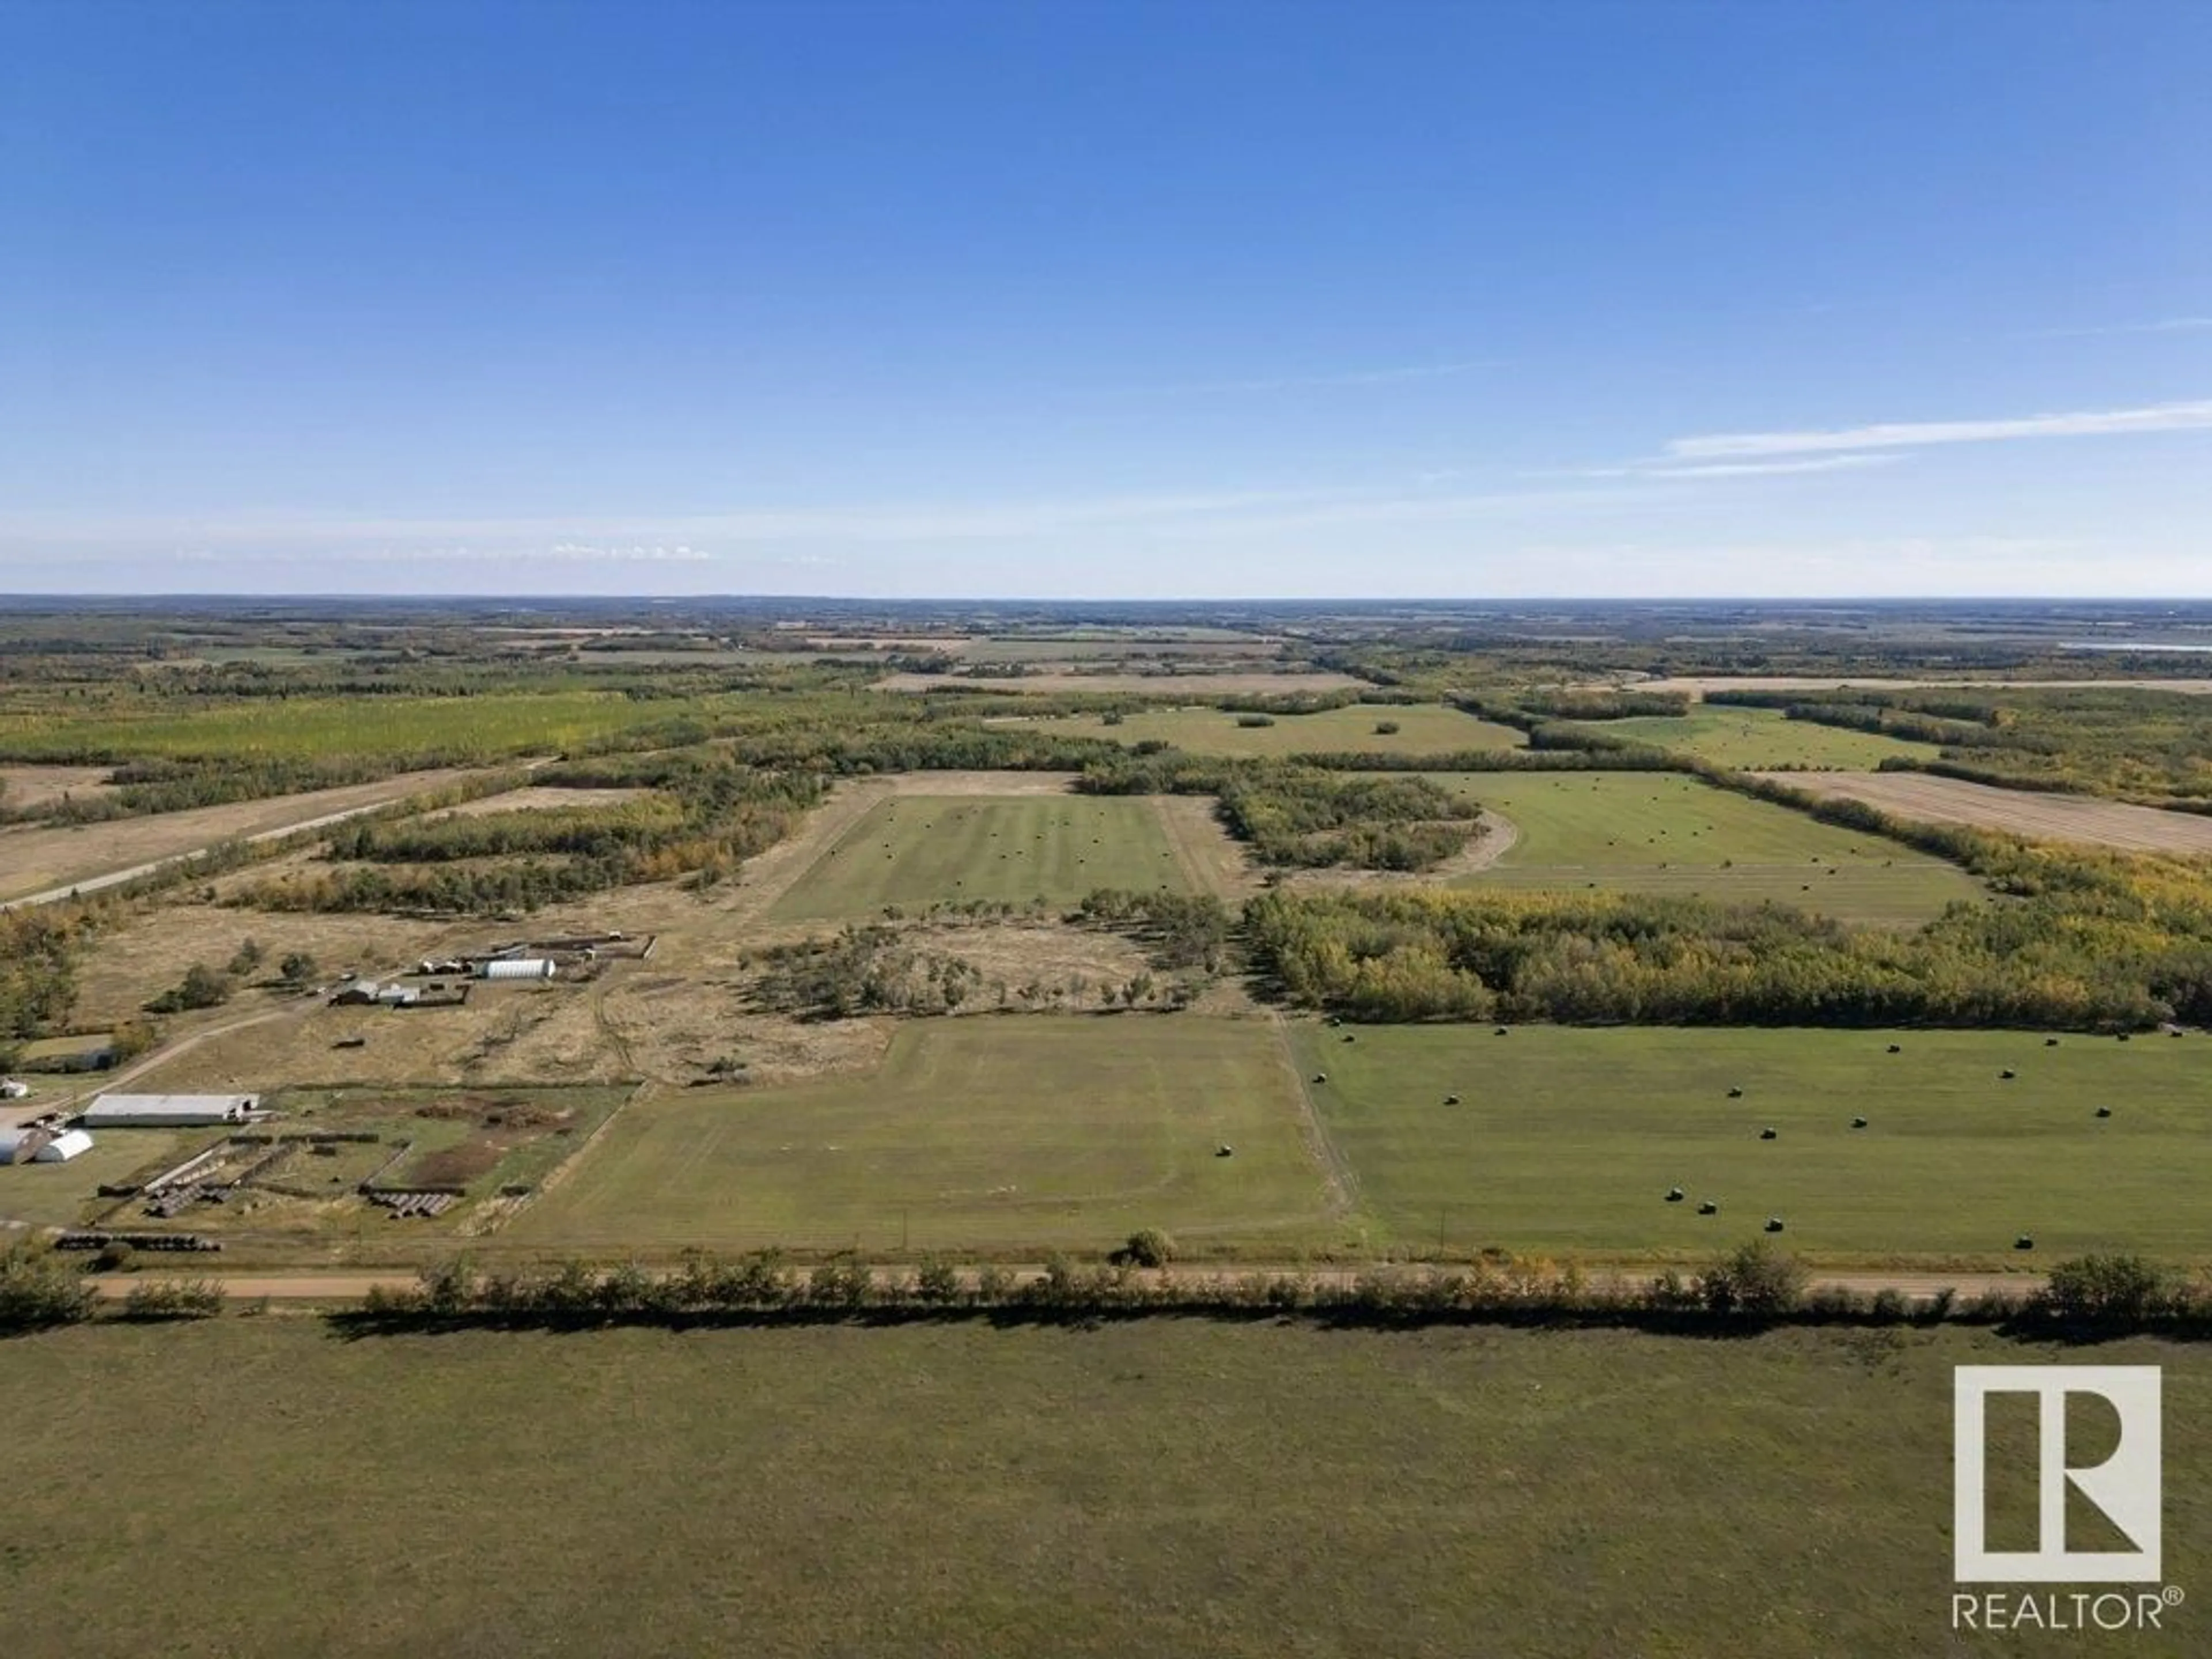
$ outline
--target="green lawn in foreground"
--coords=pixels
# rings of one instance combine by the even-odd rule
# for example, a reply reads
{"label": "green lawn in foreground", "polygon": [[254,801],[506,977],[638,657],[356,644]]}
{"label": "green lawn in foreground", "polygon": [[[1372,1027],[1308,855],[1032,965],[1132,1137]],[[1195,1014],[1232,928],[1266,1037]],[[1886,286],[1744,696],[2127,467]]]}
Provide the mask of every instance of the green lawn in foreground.
{"label": "green lawn in foreground", "polygon": [[[1111,726],[1097,716],[1065,716],[1028,722],[1065,735],[1103,738],[1127,744],[1162,740],[1194,754],[1232,757],[1283,757],[1328,751],[1425,756],[1516,748],[1525,744],[1524,734],[1440,705],[1353,705],[1308,714],[1273,714],[1271,726],[1242,726],[1249,716],[1209,707],[1133,711]],[[1394,734],[1377,733],[1376,725],[1395,723],[1401,729]]]}
{"label": "green lawn in foreground", "polygon": [[1931,918],[1953,902],[1984,897],[1981,885],[1959,867],[1875,836],[1835,828],[1794,811],[1670,773],[1440,774],[1443,786],[1480,802],[1513,823],[1516,840],[1496,864],[1454,884],[1576,890],[1595,889],[1695,896],[1727,902],[1774,900],[1854,922],[1909,926]]}
{"label": "green lawn in foreground", "polygon": [[[1659,1254],[1705,1252],[1780,1215],[1791,1247],[1837,1258],[1973,1255],[2027,1266],[2099,1248],[2200,1255],[2212,1249],[2212,1198],[2193,1177],[2212,1126],[2212,1037],[2064,1038],[2057,1048],[2035,1034],[1517,1027],[1501,1038],[1487,1026],[1300,1028],[1298,1039],[1315,1101],[1384,1243]],[[2022,1231],[2036,1239],[2033,1256],[2010,1248]],[[1723,1206],[1716,1218],[1694,1212],[1708,1197]],[[1686,1202],[1662,1200],[1679,1184]]]}
{"label": "green lawn in foreground", "polygon": [[1099,888],[1190,890],[1153,802],[1146,799],[1055,795],[1009,798],[905,796],[879,803],[840,839],[770,910],[777,921],[865,920],[890,906],[915,911],[935,902],[994,901],[1067,904]]}
{"label": "green lawn in foreground", "polygon": [[[2185,1603],[2164,1632],[1950,1636],[1952,1368],[2070,1359],[2163,1368],[2166,1573],[2191,1589],[2212,1554],[2212,1349],[2128,1340],[2075,1355],[1960,1330],[1793,1331],[1737,1340],[1476,1328],[1384,1333],[1163,1320],[1077,1329],[951,1325],[336,1339],[309,1318],[260,1317],[177,1328],[86,1328],[0,1343],[0,1409],[11,1423],[0,1650],[16,1659],[184,1653],[264,1656],[822,1655],[1326,1659],[1890,1659],[2054,1653],[2166,1659],[2203,1652],[2207,1612]],[[2023,1463],[2033,1432],[1998,1414],[1992,1465]],[[148,1485],[190,1443],[190,1469]]]}
{"label": "green lawn in foreground", "polygon": [[558,1185],[500,1236],[501,1241],[579,1251],[780,1245],[835,1249],[1110,1248],[1139,1227],[1158,1226],[1195,1242],[1220,1235],[1285,1248],[1307,1242],[1324,1220],[1322,1181],[1300,1137],[1296,1085],[1269,1024],[1182,1016],[945,1018],[902,1025],[880,1070],[785,1087],[678,1092],[632,1104]]}
{"label": "green lawn in foreground", "polygon": [[1942,752],[1936,745],[1786,718],[1780,710],[1698,705],[1682,717],[1644,717],[1589,723],[1593,730],[1693,755],[1730,769],[1771,769],[1790,768],[1862,770],[1876,769],[1884,759],[1907,756],[1932,759]]}

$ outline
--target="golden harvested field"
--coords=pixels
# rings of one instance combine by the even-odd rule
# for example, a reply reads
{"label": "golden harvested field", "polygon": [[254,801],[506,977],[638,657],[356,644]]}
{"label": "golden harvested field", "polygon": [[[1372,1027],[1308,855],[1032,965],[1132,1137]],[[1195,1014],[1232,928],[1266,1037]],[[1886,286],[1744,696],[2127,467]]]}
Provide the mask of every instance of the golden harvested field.
{"label": "golden harvested field", "polygon": [[1509,750],[1526,745],[1523,733],[1440,705],[1354,705],[1310,714],[1267,715],[1269,725],[1243,724],[1258,717],[1211,707],[1151,709],[1125,714],[1111,725],[1101,715],[1066,715],[1033,720],[1006,718],[994,723],[1029,726],[1060,735],[1096,738],[1132,744],[1147,741],[1165,742],[1193,754],[1239,757],[1345,752],[1438,757],[1467,751]]}
{"label": "golden harvested field", "polygon": [[2080,797],[2002,788],[1961,780],[1905,773],[1765,774],[1780,782],[1823,796],[1855,799],[1899,816],[1936,823],[1959,824],[2135,852],[2212,854],[2212,817]]}
{"label": "golden harvested field", "polygon": [[467,768],[409,773],[366,784],[90,824],[0,830],[0,901],[15,899],[185,856],[230,839],[276,836],[339,815],[357,812],[454,786],[478,775]]}

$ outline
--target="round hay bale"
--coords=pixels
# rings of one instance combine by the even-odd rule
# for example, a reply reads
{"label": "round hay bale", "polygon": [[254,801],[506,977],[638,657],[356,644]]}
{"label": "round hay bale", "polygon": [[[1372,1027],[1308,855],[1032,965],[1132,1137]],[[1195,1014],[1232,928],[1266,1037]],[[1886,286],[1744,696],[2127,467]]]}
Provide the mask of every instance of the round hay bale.
{"label": "round hay bale", "polygon": [[1719,1206],[1715,1200],[1705,1200],[1698,1205],[1697,1213],[1701,1216],[1711,1216],[1718,1213]]}
{"label": "round hay bale", "polygon": [[2094,1115],[2100,1119],[2106,1119],[2113,1116],[2112,1109],[2108,1106],[2100,1106],[2095,1110]]}
{"label": "round hay bale", "polygon": [[1863,1116],[1855,1116],[1851,1121],[1850,1127],[1854,1129],[1863,1129],[1869,1127],[1869,1120]]}
{"label": "round hay bale", "polygon": [[2014,1250],[2031,1250],[2034,1249],[2034,1240],[2031,1235],[2022,1234],[2016,1237],[2014,1245]]}
{"label": "round hay bale", "polygon": [[2014,1080],[2016,1077],[2016,1072],[2010,1068],[2001,1069],[1999,1075],[2001,1080]]}
{"label": "round hay bale", "polygon": [[1323,1073],[1316,1073],[1313,1077],[1313,1082],[1317,1085],[1325,1085],[1328,1081],[1327,1074]]}
{"label": "round hay bale", "polygon": [[1218,1158],[1226,1158],[1234,1156],[1234,1147],[1225,1142],[1217,1146],[1215,1155]]}
{"label": "round hay bale", "polygon": [[1728,1097],[1731,1099],[1739,1099],[1743,1097],[1744,1091],[1741,1086],[1731,1086],[1728,1091]]}
{"label": "round hay bale", "polygon": [[1685,1195],[1683,1190],[1678,1186],[1670,1188],[1665,1195],[1665,1201],[1671,1203],[1681,1202]]}
{"label": "round hay bale", "polygon": [[2044,1046],[2047,1048],[2055,1048],[2060,1046],[2061,1040],[2056,1036],[2049,1036],[2045,1038]]}
{"label": "round hay bale", "polygon": [[1443,1103],[1447,1106],[1456,1106],[1461,1104],[1461,1097],[1456,1094],[1449,1094],[1444,1098]]}
{"label": "round hay bale", "polygon": [[1902,1053],[1902,1044],[1893,1042],[1887,1045],[1887,1052],[1891,1054],[1897,1054]]}
{"label": "round hay bale", "polygon": [[1784,1229],[1784,1224],[1781,1217],[1771,1216],[1765,1220],[1764,1231],[1771,1234],[1782,1232]]}
{"label": "round hay bale", "polygon": [[1761,1128],[1759,1139],[1765,1141],[1771,1141],[1778,1139],[1778,1131],[1771,1126]]}

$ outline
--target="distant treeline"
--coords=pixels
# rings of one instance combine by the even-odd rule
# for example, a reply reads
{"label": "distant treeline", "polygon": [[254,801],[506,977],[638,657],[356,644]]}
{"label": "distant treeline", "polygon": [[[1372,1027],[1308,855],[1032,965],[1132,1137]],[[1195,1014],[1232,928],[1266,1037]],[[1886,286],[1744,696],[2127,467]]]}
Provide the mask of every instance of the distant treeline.
{"label": "distant treeline", "polygon": [[2130,688],[1955,688],[1825,692],[1724,691],[1709,695],[1709,702],[1782,709],[1786,717],[1937,744],[1942,758],[1930,762],[1900,757],[1883,763],[1884,769],[1915,769],[2003,787],[2083,793],[2197,811],[2212,810],[2212,702],[2191,694]]}

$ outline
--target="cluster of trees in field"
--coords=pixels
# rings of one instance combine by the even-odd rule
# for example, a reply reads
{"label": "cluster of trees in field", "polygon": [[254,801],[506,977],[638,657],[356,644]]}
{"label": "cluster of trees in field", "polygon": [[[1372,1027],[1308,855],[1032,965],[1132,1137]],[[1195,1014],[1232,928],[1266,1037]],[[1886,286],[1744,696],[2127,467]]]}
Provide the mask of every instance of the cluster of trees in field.
{"label": "cluster of trees in field", "polygon": [[777,842],[822,796],[823,781],[817,776],[766,771],[725,762],[691,766],[672,776],[663,796],[600,808],[351,823],[332,836],[328,856],[339,866],[325,872],[264,880],[242,890],[231,902],[264,909],[305,912],[380,911],[447,915],[512,914],[636,883],[685,877],[703,887],[734,872],[744,860]]}
{"label": "cluster of trees in field", "polygon": [[34,909],[0,912],[0,1046],[33,1037],[65,1024],[76,996],[76,969],[84,925],[77,913],[57,906]]}
{"label": "cluster of trees in field", "polygon": [[1267,892],[1246,908],[1255,953],[1295,1000],[1369,1019],[1502,1018],[1592,1023],[1850,1025],[1912,1024],[2126,1030],[2168,1019],[2212,1020],[2212,895],[2197,868],[2180,861],[2060,853],[1982,836],[1987,850],[1969,864],[2014,896],[2008,904],[1959,904],[1915,933],[1858,930],[1787,907],[1629,894],[1401,890],[1352,893]]}
{"label": "cluster of trees in field", "polygon": [[1066,919],[1075,924],[1109,927],[1127,933],[1141,942],[1155,966],[1168,969],[1198,969],[1218,973],[1226,965],[1238,924],[1237,914],[1212,895],[1186,895],[1156,890],[1148,891],[1100,889],[1088,895]]}
{"label": "cluster of trees in field", "polygon": [[1596,690],[1541,689],[1517,694],[1514,701],[1518,708],[1534,716],[1575,721],[1602,720],[1642,717],[1680,717],[1687,713],[1690,701],[1686,694]]}
{"label": "cluster of trees in field", "polygon": [[1449,793],[1427,777],[1349,775],[1290,761],[1195,757],[1170,748],[1140,744],[1086,766],[1077,787],[1091,794],[1205,794],[1218,797],[1222,823],[1262,862],[1285,867],[1346,866],[1402,872],[1431,868],[1466,848],[1482,833],[1479,805]]}
{"label": "cluster of trees in field", "polygon": [[[905,943],[900,928],[881,925],[845,927],[834,939],[805,941],[770,948],[760,954],[763,969],[753,989],[753,997],[762,1006],[808,1018],[835,1019],[873,1013],[944,1014],[978,1000],[985,990],[984,975],[971,963],[947,952],[922,951]],[[1007,992],[1001,984],[995,988],[1002,1003]]]}
{"label": "cluster of trees in field", "polygon": [[2132,688],[1954,688],[1828,693],[1740,691],[1714,693],[1710,702],[1783,709],[1786,717],[1936,744],[1943,752],[1935,762],[1899,757],[1883,763],[1885,769],[1916,769],[2006,787],[2091,793],[2212,811],[2212,705],[2193,695]]}
{"label": "cluster of trees in field", "polygon": [[1188,979],[1162,980],[1148,970],[1126,978],[1033,975],[1024,982],[993,976],[952,952],[917,947],[899,926],[875,923],[848,926],[833,939],[808,940],[765,948],[754,957],[762,969],[750,993],[761,1007],[809,1019],[838,1019],[872,1014],[939,1015],[967,1008],[1019,1012],[1182,1008],[1197,994]]}

